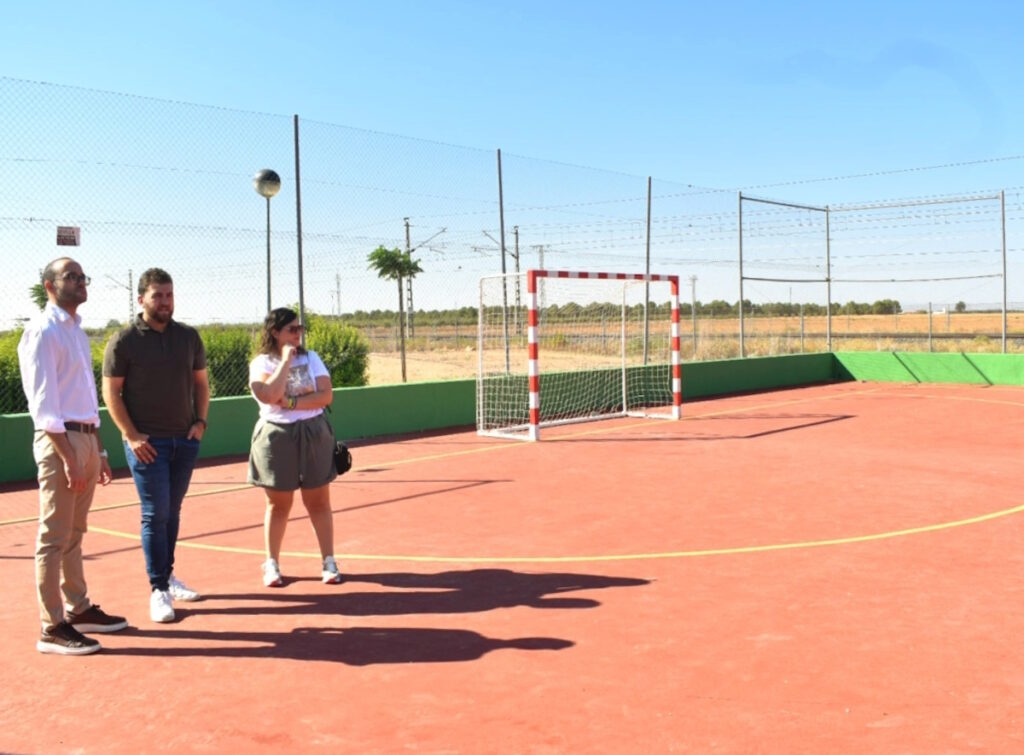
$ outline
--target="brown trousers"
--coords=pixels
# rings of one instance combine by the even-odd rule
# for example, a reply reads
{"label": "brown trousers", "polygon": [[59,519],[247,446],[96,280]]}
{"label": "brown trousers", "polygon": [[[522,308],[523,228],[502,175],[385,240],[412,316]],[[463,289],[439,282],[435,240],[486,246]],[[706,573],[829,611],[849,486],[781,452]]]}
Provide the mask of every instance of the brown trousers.
{"label": "brown trousers", "polygon": [[32,450],[38,469],[40,496],[39,525],[35,556],[36,579],[41,621],[44,631],[65,620],[65,610],[81,613],[90,607],[83,567],[82,541],[87,528],[87,518],[101,466],[97,441],[93,435],[76,432],[67,432],[68,439],[77,457],[83,460],[89,482],[84,492],[76,493],[69,488],[63,462],[48,435],[42,431],[36,431]]}

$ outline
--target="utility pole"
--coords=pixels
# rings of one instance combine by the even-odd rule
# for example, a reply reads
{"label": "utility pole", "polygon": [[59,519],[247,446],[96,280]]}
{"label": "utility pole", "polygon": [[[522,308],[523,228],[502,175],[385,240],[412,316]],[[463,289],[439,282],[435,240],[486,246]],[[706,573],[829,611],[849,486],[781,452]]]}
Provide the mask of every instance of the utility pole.
{"label": "utility pole", "polygon": [[[409,335],[413,336],[413,302],[412,275],[406,279],[407,293],[407,304],[406,308],[407,328]],[[407,257],[411,260],[411,251],[410,228],[409,217],[404,218],[406,250]]]}
{"label": "utility pole", "polygon": [[522,325],[519,318],[521,303],[520,263],[519,244],[519,235],[518,224],[513,227],[514,233],[514,246],[515,250],[513,255],[515,264],[515,270],[516,278],[514,319],[517,336],[522,334]]}
{"label": "utility pole", "polygon": [[[520,271],[519,259],[520,261],[519,252],[519,234],[518,225],[513,226],[514,236],[514,246],[515,250],[514,254],[515,266],[515,273],[518,275]],[[519,304],[519,299],[517,294],[517,307]]]}
{"label": "utility pole", "polygon": [[132,270],[128,268],[128,281],[127,285],[107,273],[106,277],[120,287],[127,289],[129,296],[129,324],[135,320],[135,293],[133,287],[133,279]]}
{"label": "utility pole", "polygon": [[697,337],[696,314],[696,299],[695,288],[697,279],[696,275],[690,275],[691,291],[691,312],[692,330],[693,352],[694,359],[696,359],[697,351]]}
{"label": "utility pole", "polygon": [[[421,248],[438,236],[446,232],[446,227],[443,227],[437,232],[424,241],[419,243],[415,246],[411,245],[410,227],[409,218],[405,216],[404,221],[405,231],[406,253],[410,260],[413,252]],[[407,303],[406,314],[407,330],[410,336],[414,334],[413,284],[411,275],[406,280]]]}
{"label": "utility pole", "polygon": [[336,273],[336,291],[337,315],[339,318],[341,314],[340,299],[340,274]]}

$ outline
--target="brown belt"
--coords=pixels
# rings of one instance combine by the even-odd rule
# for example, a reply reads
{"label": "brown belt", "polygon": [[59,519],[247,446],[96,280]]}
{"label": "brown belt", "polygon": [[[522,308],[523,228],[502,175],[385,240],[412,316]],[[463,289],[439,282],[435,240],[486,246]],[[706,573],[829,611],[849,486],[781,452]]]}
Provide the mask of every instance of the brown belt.
{"label": "brown belt", "polygon": [[69,421],[65,421],[64,423],[66,431],[78,432],[88,434],[94,434],[98,431],[96,425]]}

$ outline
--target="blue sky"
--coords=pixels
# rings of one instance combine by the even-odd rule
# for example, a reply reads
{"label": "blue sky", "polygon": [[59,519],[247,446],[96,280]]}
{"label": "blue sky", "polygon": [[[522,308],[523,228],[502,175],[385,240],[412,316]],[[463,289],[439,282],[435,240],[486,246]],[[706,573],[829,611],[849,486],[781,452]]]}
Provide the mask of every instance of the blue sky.
{"label": "blue sky", "polygon": [[[856,3],[512,2],[264,2],[49,2],[5,4],[0,69],[7,76],[306,118],[463,145],[716,187],[742,187],[1017,156],[1023,152],[1020,32],[1024,15],[1019,3],[860,2]],[[1011,161],[1011,173],[1020,174],[1021,161]]]}
{"label": "blue sky", "polygon": [[[193,312],[217,297],[201,286],[235,276],[263,254],[263,216],[246,179],[259,167],[277,167],[285,178],[274,228],[294,233],[289,157],[291,114],[302,117],[306,162],[307,299],[317,308],[394,306],[363,263],[367,249],[404,244],[402,217],[412,216],[414,243],[447,229],[425,254],[424,306],[465,305],[479,275],[497,272],[494,149],[505,154],[508,223],[523,224],[524,263],[534,265],[544,244],[549,267],[562,261],[591,269],[635,270],[643,264],[645,177],[655,177],[653,249],[663,272],[701,276],[700,300],[736,299],[735,191],[815,206],[1007,191],[1010,302],[1024,301],[1024,143],[1020,40],[1024,14],[1019,3],[862,2],[858,3],[490,2],[460,0],[351,2],[48,2],[6,4],[0,29],[0,76],[14,81],[10,129],[0,133],[0,160],[10,179],[0,190],[0,219],[12,233],[0,248],[18,249],[25,279],[52,250],[52,228],[37,232],[32,217],[87,225],[89,269],[108,282],[163,258],[196,280]],[[850,239],[832,258],[850,279],[870,278],[885,261],[887,278],[936,278],[979,272],[989,277],[898,288],[854,281],[832,292],[840,300],[965,301],[988,305],[1000,299],[998,204],[957,209],[952,231],[935,243],[936,221],[918,231],[913,220],[876,217],[869,232],[857,233],[859,218],[831,230]],[[744,247],[751,262],[762,256],[765,276],[823,278],[823,229],[797,212],[787,215],[788,235]],[[752,281],[743,294],[756,301],[821,300],[823,287]],[[250,308],[215,313],[225,321],[259,317],[262,299],[246,281],[230,299]],[[20,79],[145,98],[66,93],[83,111],[61,112],[62,88],[27,89]],[[297,274],[283,252],[274,261],[282,296],[296,300]],[[94,317],[121,316],[111,282]],[[137,244],[137,226],[161,229]],[[25,313],[0,311],[0,325]],[[690,186],[724,191],[689,196]],[[184,168],[188,193],[174,186]],[[213,106],[202,111],[161,101]]]}

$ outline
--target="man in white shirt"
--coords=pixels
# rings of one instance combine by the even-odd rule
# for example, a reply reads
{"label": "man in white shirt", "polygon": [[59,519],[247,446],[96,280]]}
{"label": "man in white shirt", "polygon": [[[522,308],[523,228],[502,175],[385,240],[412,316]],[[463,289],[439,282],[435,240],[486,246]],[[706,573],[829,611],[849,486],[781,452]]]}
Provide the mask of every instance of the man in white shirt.
{"label": "man in white shirt", "polygon": [[108,615],[88,599],[82,560],[82,542],[96,483],[109,484],[112,474],[97,431],[99,424],[98,400],[88,338],[82,329],[77,307],[87,300],[89,279],[76,261],[66,257],[53,260],[43,271],[42,282],[48,298],[48,305],[24,330],[18,348],[21,377],[35,431],[33,447],[40,489],[40,516],[35,558],[37,585],[42,632],[36,648],[41,652],[65,655],[84,655],[100,651],[100,643],[83,633],[119,631],[129,625],[123,617]]}

